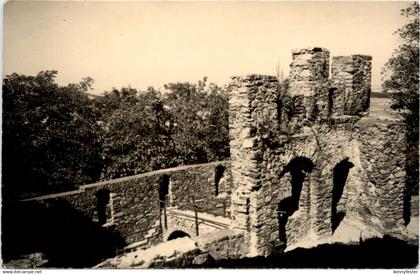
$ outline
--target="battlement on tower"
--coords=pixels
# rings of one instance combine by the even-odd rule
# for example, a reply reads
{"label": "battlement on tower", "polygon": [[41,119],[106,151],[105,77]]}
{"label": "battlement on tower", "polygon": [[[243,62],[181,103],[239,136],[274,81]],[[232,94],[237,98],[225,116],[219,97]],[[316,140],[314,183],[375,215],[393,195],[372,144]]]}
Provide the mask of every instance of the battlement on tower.
{"label": "battlement on tower", "polygon": [[312,48],[296,49],[292,50],[292,63],[290,64],[289,87],[289,94],[293,99],[294,104],[293,108],[294,110],[291,119],[291,123],[295,124],[300,122],[305,119],[314,120],[325,120],[332,116],[344,115],[365,116],[369,110],[369,105],[371,89],[371,56],[363,55],[358,55],[340,56],[332,57],[331,76],[329,75],[330,69],[330,54],[327,49],[318,47],[310,47]]}
{"label": "battlement on tower", "polygon": [[403,215],[404,209],[403,200],[405,173],[401,167],[405,167],[405,154],[401,147],[405,146],[405,126],[397,121],[380,121],[366,117],[369,111],[371,87],[371,57],[363,55],[337,56],[332,58],[330,76],[330,53],[326,48],[313,47],[292,50],[288,89],[275,76],[253,75],[233,77],[229,87],[229,127],[232,181],[233,185],[231,211],[234,228],[244,232],[249,243],[248,256],[270,255],[275,247],[285,246],[289,249],[299,247],[310,241],[315,244],[334,241],[345,236],[345,225],[356,221],[361,225],[353,230],[365,237],[380,236],[391,231],[404,234]]}

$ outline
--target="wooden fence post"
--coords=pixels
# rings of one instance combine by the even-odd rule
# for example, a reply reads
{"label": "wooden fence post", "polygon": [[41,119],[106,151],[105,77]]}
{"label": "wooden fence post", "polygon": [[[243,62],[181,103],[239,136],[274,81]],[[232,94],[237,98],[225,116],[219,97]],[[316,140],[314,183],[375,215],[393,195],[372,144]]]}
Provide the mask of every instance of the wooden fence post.
{"label": "wooden fence post", "polygon": [[197,236],[199,236],[199,229],[198,224],[199,226],[198,221],[198,213],[196,207],[194,207],[195,219],[196,235]]}

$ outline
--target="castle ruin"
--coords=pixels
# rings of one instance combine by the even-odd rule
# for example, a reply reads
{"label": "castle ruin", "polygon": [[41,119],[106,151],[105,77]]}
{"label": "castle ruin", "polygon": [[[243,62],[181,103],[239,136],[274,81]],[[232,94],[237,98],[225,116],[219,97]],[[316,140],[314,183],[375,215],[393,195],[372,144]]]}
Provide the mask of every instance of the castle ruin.
{"label": "castle ruin", "polygon": [[[304,241],[318,243],[328,240],[337,231],[340,222],[350,220],[369,227],[372,231],[360,231],[366,238],[370,232],[391,233],[404,230],[403,211],[403,193],[405,186],[405,152],[404,125],[399,122],[377,121],[368,117],[371,80],[371,57],[360,55],[333,57],[330,80],[329,77],[329,51],[322,48],[306,48],[293,51],[293,60],[290,67],[289,100],[292,104],[289,118],[282,115],[284,105],[279,104],[285,95],[279,94],[278,79],[272,76],[252,75],[234,77],[230,86],[229,113],[233,185],[232,214],[236,228],[249,232],[250,255],[269,255],[270,245],[275,246],[278,241],[286,242],[289,247]],[[286,118],[289,130],[283,133],[279,126]]]}
{"label": "castle ruin", "polygon": [[[211,233],[221,229],[228,231],[218,243],[219,250],[206,243],[206,248],[218,251],[212,256],[239,257],[268,256],[279,248],[305,246],[337,241],[349,232],[344,230],[351,225],[354,240],[386,235],[405,235],[403,197],[405,189],[405,125],[399,120],[385,120],[369,117],[371,77],[371,56],[361,55],[332,57],[330,74],[330,54],[328,49],[313,47],[293,51],[293,60],[290,66],[289,87],[287,91],[275,76],[253,75],[233,77],[229,87],[229,107],[230,161],[174,168],[83,186],[79,190],[29,199],[21,204],[35,208],[71,208],[89,219],[97,227],[118,233],[126,246],[146,248],[166,240],[174,230],[199,234],[197,221],[194,233],[194,218],[185,217],[182,222],[176,216],[188,213],[166,214],[171,209],[205,213],[225,219],[217,225],[209,223],[206,232]],[[222,245],[228,243],[230,250],[221,255]],[[203,221],[201,229],[207,224]]]}

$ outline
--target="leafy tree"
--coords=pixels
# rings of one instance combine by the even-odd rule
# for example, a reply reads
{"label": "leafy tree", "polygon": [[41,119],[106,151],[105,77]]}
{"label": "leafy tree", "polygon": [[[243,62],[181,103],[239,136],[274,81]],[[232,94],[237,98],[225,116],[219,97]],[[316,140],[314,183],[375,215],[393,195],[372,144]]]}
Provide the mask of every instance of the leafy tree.
{"label": "leafy tree", "polygon": [[165,105],[171,114],[171,133],[178,164],[184,164],[201,163],[210,161],[223,159],[229,156],[228,135],[228,105],[226,92],[213,84],[208,86],[205,78],[196,84],[186,83],[170,83],[164,86],[167,91],[165,98]]}
{"label": "leafy tree", "polygon": [[418,160],[418,138],[419,132],[418,128],[419,120],[419,6],[418,2],[414,2],[408,7],[401,10],[401,14],[409,19],[409,22],[395,32],[401,39],[401,43],[386,64],[382,72],[386,79],[382,85],[384,92],[392,92],[392,103],[391,107],[396,110],[404,117],[408,127],[407,138],[408,142],[407,151],[407,171],[409,180],[407,183],[413,192],[418,192],[418,174],[419,169]]}
{"label": "leafy tree", "polygon": [[88,78],[79,83],[60,86],[55,83],[56,71],[44,71],[35,76],[28,76],[13,74],[6,77],[3,84],[3,189],[7,196],[13,195],[18,198],[62,191],[73,189],[84,183],[90,183],[99,179],[115,178],[185,164],[192,164],[225,159],[229,157],[228,118],[227,92],[213,84],[207,85],[206,79],[196,84],[184,83],[171,83],[166,86],[167,92],[164,97],[161,92],[150,88],[142,93],[132,88],[114,89],[102,96],[90,100],[86,93],[92,83],[92,79]]}
{"label": "leafy tree", "polygon": [[151,88],[144,92],[129,88],[115,89],[94,101],[102,117],[104,132],[103,144],[104,166],[102,178],[115,178],[179,165],[199,163],[224,159],[229,156],[228,138],[227,95],[225,91],[213,84],[207,85],[206,79],[196,84],[186,83],[170,83],[165,85],[166,91],[165,96],[158,91]]}
{"label": "leafy tree", "polygon": [[228,99],[227,91],[211,83],[207,91],[206,102],[205,106],[206,106],[208,115],[205,116],[205,131],[204,135],[207,148],[207,157],[208,161],[212,161],[225,160],[230,156],[229,143]]}
{"label": "leafy tree", "polygon": [[95,98],[94,102],[95,106],[101,114],[101,120],[104,121],[112,115],[114,111],[122,107],[132,106],[132,105],[136,104],[138,100],[137,95],[138,91],[130,87],[126,88],[124,87],[120,90],[114,88],[109,92],[105,92],[103,96],[99,96]]}
{"label": "leafy tree", "polygon": [[411,6],[401,11],[401,14],[411,19],[410,22],[395,32],[402,40],[401,44],[394,52],[392,56],[385,65],[383,72],[384,76],[389,78],[383,82],[383,90],[386,92],[393,92],[393,108],[400,111],[402,115],[408,118],[417,118],[418,123],[419,93],[419,4],[415,1]]}
{"label": "leafy tree", "polygon": [[[103,146],[104,168],[102,174],[102,179],[119,177],[141,173],[172,166],[172,156],[169,132],[169,116],[164,108],[160,93],[152,88],[145,92],[141,93],[134,89],[128,88],[124,88],[120,91],[113,89],[112,94],[106,94],[102,100],[105,113],[109,113],[108,117],[104,116],[104,131]],[[114,108],[113,112],[109,108]]]}
{"label": "leafy tree", "polygon": [[101,169],[100,153],[101,147],[99,136],[100,129],[96,122],[98,115],[86,93],[92,83],[92,79],[88,78],[77,84],[71,84],[61,87],[55,83],[56,71],[43,71],[34,76],[25,76],[14,73],[5,77],[3,83],[3,149],[2,153],[3,181],[3,197],[14,198],[37,195],[73,189],[79,185],[97,180]]}

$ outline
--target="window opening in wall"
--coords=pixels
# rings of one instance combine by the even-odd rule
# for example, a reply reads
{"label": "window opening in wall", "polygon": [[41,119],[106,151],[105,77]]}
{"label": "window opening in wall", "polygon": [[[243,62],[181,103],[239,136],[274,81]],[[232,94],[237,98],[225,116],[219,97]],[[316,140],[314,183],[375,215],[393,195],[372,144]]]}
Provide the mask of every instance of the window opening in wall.
{"label": "window opening in wall", "polygon": [[219,194],[220,186],[220,182],[224,175],[225,169],[225,167],[220,165],[215,167],[215,196],[218,196]]}
{"label": "window opening in wall", "polygon": [[332,231],[334,232],[344,217],[345,215],[345,208],[337,209],[338,205],[343,193],[344,187],[348,178],[349,171],[354,165],[347,158],[340,162],[334,167],[333,172],[333,179],[332,200],[331,223],[332,227]]}
{"label": "window opening in wall", "polygon": [[333,107],[334,101],[333,103],[334,93],[338,90],[335,88],[330,88],[328,91],[328,116],[331,116],[333,112]]}
{"label": "window opening in wall", "polygon": [[286,226],[288,219],[294,212],[298,210],[299,206],[299,201],[301,194],[302,186],[305,179],[308,173],[312,172],[314,167],[314,163],[308,158],[304,157],[296,157],[289,162],[285,167],[281,173],[280,177],[284,176],[285,174],[289,172],[291,176],[291,185],[292,189],[291,193],[292,195],[281,200],[278,206],[279,237],[281,242],[285,243],[287,242],[286,235]]}
{"label": "window opening in wall", "polygon": [[190,235],[182,231],[178,230],[173,232],[172,232],[168,238],[167,240],[169,241],[172,240],[179,238],[188,237],[190,238]]}
{"label": "window opening in wall", "polygon": [[159,189],[159,193],[160,207],[161,211],[164,207],[166,202],[167,204],[169,200],[168,195],[169,197],[169,190],[170,176],[168,175],[163,175],[162,178]]}
{"label": "window opening in wall", "polygon": [[102,225],[106,223],[107,223],[108,218],[111,214],[111,209],[109,208],[110,198],[110,191],[107,189],[101,189],[96,192],[97,204],[98,223]]}

